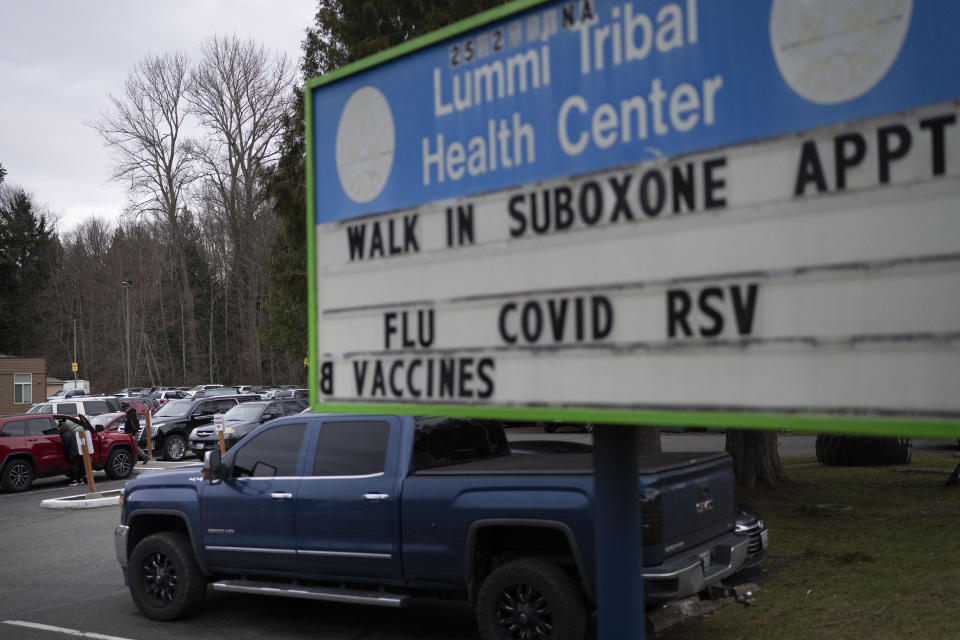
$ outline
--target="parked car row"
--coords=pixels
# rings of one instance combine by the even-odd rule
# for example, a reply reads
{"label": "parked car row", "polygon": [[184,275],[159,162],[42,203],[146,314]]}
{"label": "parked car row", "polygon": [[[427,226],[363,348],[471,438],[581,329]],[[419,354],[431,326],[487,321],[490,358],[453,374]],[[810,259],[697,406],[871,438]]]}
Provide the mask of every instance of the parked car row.
{"label": "parked car row", "polygon": [[[223,433],[225,449],[228,450],[262,424],[276,418],[300,412],[307,408],[307,402],[301,399],[288,398],[284,399],[255,401],[239,403],[223,414]],[[189,448],[198,458],[203,459],[206,451],[219,448],[219,436],[211,420],[209,423],[193,428],[189,436]]]}
{"label": "parked car row", "polygon": [[[237,394],[230,395],[174,400],[169,401],[154,414],[151,421],[151,445],[154,452],[165,460],[172,461],[182,460],[187,455],[189,437],[195,428],[211,423],[217,413],[225,414],[231,409],[241,403],[259,401],[260,397],[255,394]],[[146,424],[142,420],[137,439],[142,449],[147,447]]]}

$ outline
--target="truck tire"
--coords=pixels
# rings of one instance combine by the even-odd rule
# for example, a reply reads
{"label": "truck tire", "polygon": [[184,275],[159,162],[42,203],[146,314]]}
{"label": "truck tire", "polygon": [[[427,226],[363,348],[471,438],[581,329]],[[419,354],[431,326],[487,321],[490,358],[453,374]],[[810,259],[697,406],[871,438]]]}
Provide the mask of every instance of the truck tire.
{"label": "truck tire", "polygon": [[587,613],[582,592],[574,579],[556,564],[539,558],[522,558],[504,564],[493,570],[482,583],[474,607],[480,635],[483,640],[583,640],[586,631]]}
{"label": "truck tire", "polygon": [[128,449],[122,448],[114,448],[109,454],[105,463],[104,470],[109,479],[116,480],[123,479],[129,476],[132,472],[134,462],[132,454]]}
{"label": "truck tire", "polygon": [[32,485],[34,478],[34,470],[30,461],[22,458],[16,458],[8,461],[0,472],[0,486],[7,492],[20,492],[25,490]]}
{"label": "truck tire", "polygon": [[907,438],[892,437],[819,434],[815,445],[817,461],[828,466],[884,466],[906,464],[911,461],[911,440]]}
{"label": "truck tire", "polygon": [[167,621],[187,616],[200,608],[206,593],[206,582],[193,555],[189,541],[183,534],[169,531],[148,535],[136,545],[129,559],[128,570],[129,589],[133,600],[143,615],[150,619]]}
{"label": "truck tire", "polygon": [[163,443],[163,459],[166,461],[179,461],[184,459],[187,449],[186,440],[181,434],[173,433],[166,436]]}

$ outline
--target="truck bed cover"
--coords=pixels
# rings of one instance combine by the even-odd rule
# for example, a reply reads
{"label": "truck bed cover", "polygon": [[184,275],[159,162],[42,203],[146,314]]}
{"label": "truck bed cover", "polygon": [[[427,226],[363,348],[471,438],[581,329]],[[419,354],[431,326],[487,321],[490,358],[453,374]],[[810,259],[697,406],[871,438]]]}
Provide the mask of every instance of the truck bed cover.
{"label": "truck bed cover", "polygon": [[[501,456],[413,471],[411,475],[422,476],[478,475],[592,475],[594,467],[593,455],[588,453],[576,454],[530,454]],[[683,467],[716,461],[730,456],[725,452],[670,452],[668,453],[645,453],[639,455],[640,475],[653,475]]]}

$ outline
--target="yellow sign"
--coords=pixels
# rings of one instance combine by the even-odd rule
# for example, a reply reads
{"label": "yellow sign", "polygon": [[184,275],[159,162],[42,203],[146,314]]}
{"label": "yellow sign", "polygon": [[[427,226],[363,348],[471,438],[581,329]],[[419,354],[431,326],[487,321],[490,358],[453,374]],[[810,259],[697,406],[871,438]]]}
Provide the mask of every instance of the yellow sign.
{"label": "yellow sign", "polygon": [[72,372],[77,372],[78,370],[78,363],[74,362],[72,364]]}
{"label": "yellow sign", "polygon": [[310,366],[309,365],[309,358],[304,358],[303,362],[303,366],[306,367]]}

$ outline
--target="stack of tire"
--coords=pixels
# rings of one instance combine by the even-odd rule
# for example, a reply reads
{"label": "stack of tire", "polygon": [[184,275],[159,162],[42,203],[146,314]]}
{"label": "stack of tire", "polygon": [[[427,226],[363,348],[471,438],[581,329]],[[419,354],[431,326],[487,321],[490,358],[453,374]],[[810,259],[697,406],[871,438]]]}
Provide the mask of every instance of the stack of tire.
{"label": "stack of tire", "polygon": [[815,445],[817,461],[827,466],[883,466],[907,464],[911,461],[911,442],[910,438],[849,435],[819,434]]}

